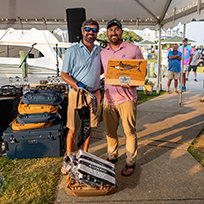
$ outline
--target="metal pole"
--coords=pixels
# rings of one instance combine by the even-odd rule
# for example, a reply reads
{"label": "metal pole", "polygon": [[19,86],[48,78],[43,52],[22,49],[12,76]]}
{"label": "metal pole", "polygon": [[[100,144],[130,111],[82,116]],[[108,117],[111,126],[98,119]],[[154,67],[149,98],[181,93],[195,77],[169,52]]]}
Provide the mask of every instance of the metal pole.
{"label": "metal pole", "polygon": [[57,74],[57,78],[59,75],[59,66],[58,53],[58,44],[56,44],[56,66]]}
{"label": "metal pole", "polygon": [[23,65],[24,63],[25,69],[25,77],[23,74],[24,79],[26,77],[28,77],[28,69],[27,58],[31,52],[34,47],[37,43],[36,43],[32,44],[32,45],[30,49],[26,55],[22,57],[24,57],[25,58],[21,61],[21,65],[20,63],[19,67],[20,69]]}
{"label": "metal pole", "polygon": [[6,47],[5,51],[6,53],[6,57],[9,57],[9,45],[6,45],[5,49]]}
{"label": "metal pole", "polygon": [[157,73],[157,91],[156,91],[158,95],[160,90],[159,84],[160,82],[159,78],[160,80],[160,68],[161,54],[161,25],[159,25],[159,32],[158,47],[158,58]]}
{"label": "metal pole", "polygon": [[[159,90],[162,91],[162,84],[163,72],[162,68],[163,68],[161,64],[160,69],[160,75],[159,82],[160,86],[159,84]],[[161,52],[160,55],[160,63],[162,60],[162,54]],[[161,46],[161,51],[162,53],[162,44]]]}
{"label": "metal pole", "polygon": [[[183,79],[183,75],[184,61],[184,41],[183,42],[182,45],[182,55],[181,68],[181,72],[180,76],[181,76],[180,83],[180,87],[179,102],[180,107],[182,103],[182,91]],[[184,39],[185,37],[186,28],[186,24],[184,24],[183,28],[183,41]]]}

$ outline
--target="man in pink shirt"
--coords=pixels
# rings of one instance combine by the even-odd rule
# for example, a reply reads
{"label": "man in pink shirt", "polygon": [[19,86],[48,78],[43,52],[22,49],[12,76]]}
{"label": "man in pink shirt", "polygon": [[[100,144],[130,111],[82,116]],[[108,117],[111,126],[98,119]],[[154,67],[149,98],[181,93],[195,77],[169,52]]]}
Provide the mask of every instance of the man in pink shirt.
{"label": "man in pink shirt", "polygon": [[[182,77],[182,72],[181,75],[182,78],[183,77],[183,83],[182,88],[181,90],[184,91],[186,91],[186,73],[190,65],[193,58],[193,55],[194,51],[190,45],[188,45],[188,39],[186,38],[183,40],[184,44],[184,61],[183,74],[184,75]],[[182,54],[182,46],[181,47],[180,45],[179,50]],[[182,64],[182,61],[181,62]]]}
{"label": "man in pink shirt", "polygon": [[[122,85],[109,85],[105,83],[104,104],[103,109],[103,113],[104,121],[106,129],[106,134],[108,146],[108,161],[115,163],[118,159],[118,140],[117,131],[119,123],[119,118],[121,118],[125,134],[126,134],[126,155],[127,157],[125,166],[121,173],[124,176],[130,176],[134,172],[136,160],[137,152],[137,144],[136,127],[137,97],[137,91],[135,86],[130,86],[126,84]],[[143,55],[138,47],[130,43],[125,42],[122,40],[122,36],[123,32],[121,23],[117,19],[113,19],[107,23],[107,35],[109,39],[110,43],[106,48],[101,51],[101,60],[105,78],[106,78],[108,59],[143,59]]]}

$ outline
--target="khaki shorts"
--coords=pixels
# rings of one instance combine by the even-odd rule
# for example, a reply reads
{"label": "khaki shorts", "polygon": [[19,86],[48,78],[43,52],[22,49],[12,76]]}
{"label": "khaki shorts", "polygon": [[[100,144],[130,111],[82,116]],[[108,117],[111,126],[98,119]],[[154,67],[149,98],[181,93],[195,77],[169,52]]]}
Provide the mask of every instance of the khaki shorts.
{"label": "khaki shorts", "polygon": [[186,73],[188,71],[189,65],[183,65],[183,73]]}
{"label": "khaki shorts", "polygon": [[180,72],[174,72],[168,71],[167,76],[168,79],[173,79],[178,80],[180,75]]}
{"label": "khaki shorts", "polygon": [[[69,129],[74,130],[75,128],[75,112],[77,100],[77,91],[74,90],[70,88],[69,91],[68,98],[68,102],[67,119],[67,123],[66,125]],[[99,114],[95,115],[93,112],[93,105],[91,101],[91,97],[90,96],[86,94],[86,98],[87,102],[90,107],[90,111],[91,127],[97,127],[99,122]],[[99,90],[95,92],[92,93],[96,96],[97,99],[99,109],[100,107],[100,105],[101,95]],[[80,94],[79,97],[78,108],[81,108],[83,104],[82,103],[82,97]],[[100,109],[99,112],[100,114]]]}

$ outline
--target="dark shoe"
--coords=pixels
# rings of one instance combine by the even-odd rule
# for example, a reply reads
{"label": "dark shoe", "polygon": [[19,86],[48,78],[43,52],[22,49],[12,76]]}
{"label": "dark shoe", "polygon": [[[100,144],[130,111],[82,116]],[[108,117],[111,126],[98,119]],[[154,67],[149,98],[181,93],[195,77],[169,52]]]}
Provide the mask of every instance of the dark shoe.
{"label": "dark shoe", "polygon": [[[134,172],[135,168],[135,164],[131,166],[129,166],[126,164],[124,168],[121,172],[121,175],[124,176],[131,176]],[[129,169],[132,169],[132,172],[128,174],[124,173],[125,172]]]}
{"label": "dark shoe", "polygon": [[188,78],[186,78],[186,81],[188,81]]}
{"label": "dark shoe", "polygon": [[195,79],[193,80],[196,82],[199,80]]}
{"label": "dark shoe", "polygon": [[63,162],[66,163],[66,164],[70,162],[70,157],[66,155],[65,155],[63,159]]}
{"label": "dark shoe", "polygon": [[200,102],[204,102],[204,98],[203,96],[200,100]]}
{"label": "dark shoe", "polygon": [[118,161],[118,158],[114,159],[111,159],[107,158],[106,160],[114,164]]}
{"label": "dark shoe", "polygon": [[182,86],[182,91],[186,91],[186,86]]}

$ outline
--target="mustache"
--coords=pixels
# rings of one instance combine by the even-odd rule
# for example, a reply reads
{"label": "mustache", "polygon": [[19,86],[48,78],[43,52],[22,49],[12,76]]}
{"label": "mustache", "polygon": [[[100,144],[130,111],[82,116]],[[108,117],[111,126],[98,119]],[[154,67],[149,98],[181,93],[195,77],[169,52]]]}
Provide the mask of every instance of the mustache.
{"label": "mustache", "polygon": [[113,36],[118,37],[118,35],[116,34],[113,35],[111,35],[111,37],[115,37]]}
{"label": "mustache", "polygon": [[88,34],[85,36],[96,36],[93,34]]}

